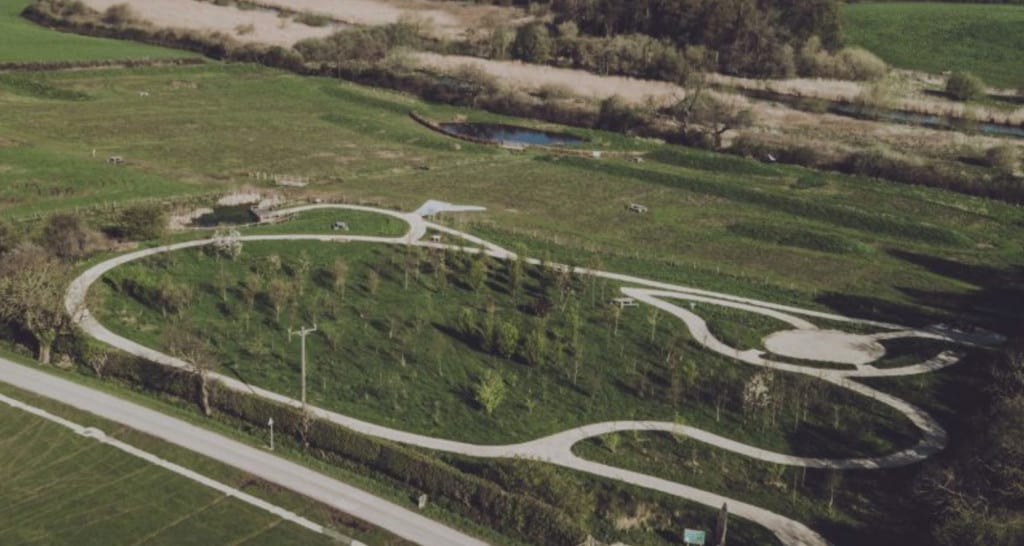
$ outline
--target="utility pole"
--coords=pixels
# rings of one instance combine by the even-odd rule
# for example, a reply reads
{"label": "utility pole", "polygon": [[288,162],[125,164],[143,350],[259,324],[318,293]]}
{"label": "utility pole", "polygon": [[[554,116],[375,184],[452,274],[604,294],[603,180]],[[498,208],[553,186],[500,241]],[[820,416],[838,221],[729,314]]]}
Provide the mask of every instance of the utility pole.
{"label": "utility pole", "polygon": [[304,413],[306,409],[306,338],[309,334],[317,331],[317,327],[315,323],[312,328],[301,328],[295,332],[289,327],[289,342],[294,334],[301,337],[301,381],[302,385],[301,396],[301,400]]}
{"label": "utility pole", "polygon": [[268,419],[268,424],[270,431],[270,450],[273,451],[274,449],[274,421],[272,417]]}

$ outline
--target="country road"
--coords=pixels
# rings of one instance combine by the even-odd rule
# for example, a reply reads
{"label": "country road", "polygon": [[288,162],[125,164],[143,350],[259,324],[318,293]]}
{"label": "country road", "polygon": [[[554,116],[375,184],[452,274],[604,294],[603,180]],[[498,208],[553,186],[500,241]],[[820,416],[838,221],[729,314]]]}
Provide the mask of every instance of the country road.
{"label": "country road", "polygon": [[156,411],[0,357],[0,381],[32,393],[40,395],[134,429],[187,449],[303,495],[416,543],[434,546],[483,546],[487,543],[443,525],[401,506],[260,449],[252,447]]}

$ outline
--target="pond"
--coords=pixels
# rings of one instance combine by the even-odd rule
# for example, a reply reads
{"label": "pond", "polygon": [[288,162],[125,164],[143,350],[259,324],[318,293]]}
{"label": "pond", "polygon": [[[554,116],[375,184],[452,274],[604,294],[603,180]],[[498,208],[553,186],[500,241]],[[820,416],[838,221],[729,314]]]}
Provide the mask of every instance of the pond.
{"label": "pond", "polygon": [[839,114],[862,118],[917,125],[934,128],[952,130],[967,128],[973,128],[984,134],[998,136],[1006,136],[1024,138],[1024,126],[1017,126],[986,122],[978,122],[973,124],[946,117],[896,110],[874,108],[866,111],[861,106],[837,103],[831,107],[832,111]]}
{"label": "pond", "polygon": [[452,135],[508,144],[543,146],[572,146],[584,143],[586,139],[569,134],[550,132],[504,124],[480,123],[440,123],[440,127],[443,131]]}
{"label": "pond", "polygon": [[251,210],[252,204],[241,204],[243,205],[223,206],[214,206],[213,212],[202,215],[197,218],[192,222],[192,226],[208,228],[226,225],[242,225],[254,223],[259,220]]}

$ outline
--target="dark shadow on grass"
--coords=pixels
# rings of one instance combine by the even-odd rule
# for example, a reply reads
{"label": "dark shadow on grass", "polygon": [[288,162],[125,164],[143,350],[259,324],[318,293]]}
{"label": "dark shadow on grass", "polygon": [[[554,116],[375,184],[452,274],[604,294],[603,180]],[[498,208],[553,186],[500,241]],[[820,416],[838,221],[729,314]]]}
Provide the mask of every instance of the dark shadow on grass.
{"label": "dark shadow on grass", "polygon": [[927,270],[932,273],[974,285],[978,289],[965,293],[951,293],[947,291],[931,291],[915,288],[902,288],[901,291],[910,296],[921,305],[943,312],[954,318],[954,323],[975,324],[1008,334],[1018,327],[1024,314],[1024,267],[1018,266],[1002,269],[986,265],[968,264],[940,257],[899,250],[890,250],[889,255]]}

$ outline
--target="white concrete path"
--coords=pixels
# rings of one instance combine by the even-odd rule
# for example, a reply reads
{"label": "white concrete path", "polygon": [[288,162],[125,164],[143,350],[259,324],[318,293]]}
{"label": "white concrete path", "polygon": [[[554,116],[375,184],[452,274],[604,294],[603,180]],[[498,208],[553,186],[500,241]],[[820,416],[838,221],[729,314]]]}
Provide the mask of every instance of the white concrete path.
{"label": "white concrete path", "polygon": [[[580,441],[614,432],[640,430],[673,432],[727,451],[770,463],[809,468],[868,469],[892,467],[916,463],[935,454],[946,446],[946,433],[932,417],[915,406],[852,380],[858,377],[891,377],[931,372],[959,362],[957,353],[946,352],[927,362],[902,368],[878,369],[864,363],[852,371],[804,366],[765,359],[761,350],[741,351],[714,338],[701,316],[672,302],[678,300],[717,305],[762,314],[809,332],[818,329],[808,318],[865,325],[888,331],[874,338],[915,336],[928,337],[961,343],[982,343],[996,341],[996,337],[952,331],[919,331],[888,323],[865,320],[619,274],[577,267],[574,274],[592,275],[634,286],[621,288],[622,293],[679,319],[696,341],[712,352],[755,366],[816,377],[889,406],[908,418],[921,432],[921,440],[912,447],[885,456],[869,458],[835,459],[804,457],[778,453],[745,444],[696,428],[672,423],[645,421],[617,421],[588,425],[524,443],[503,446],[470,444],[392,429],[319,408],[311,408],[316,416],[368,435],[425,448],[476,457],[534,459],[654,489],[715,508],[727,501],[733,514],[758,523],[773,531],[785,545],[827,545],[819,534],[800,523],[749,504],[673,482],[581,459],[572,453],[572,446]],[[411,225],[408,235],[395,238],[381,237],[308,235],[242,236],[240,241],[307,240],[334,242],[356,241],[386,244],[410,244],[470,252],[484,252],[502,260],[516,257],[510,251],[458,230],[428,222],[416,213],[409,214],[363,206],[323,204],[280,210],[276,214],[285,215],[313,209],[332,208],[377,212],[406,220]],[[111,269],[146,256],[210,244],[212,240],[198,240],[132,252],[92,266],[70,285],[65,306],[87,334],[129,353],[169,366],[188,369],[187,363],[124,338],[103,327],[84,306],[88,288]],[[231,377],[216,374],[215,379],[230,388],[251,393],[287,405],[301,407],[296,400],[239,381]],[[429,228],[471,242],[480,248],[433,243],[421,241]],[[568,269],[566,265],[548,264],[552,267]],[[539,260],[526,258],[529,263],[540,264]],[[426,207],[427,212],[437,212],[436,207]]]}

